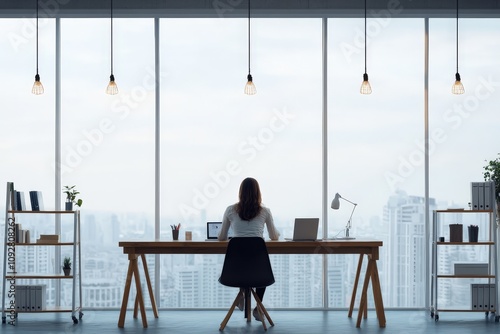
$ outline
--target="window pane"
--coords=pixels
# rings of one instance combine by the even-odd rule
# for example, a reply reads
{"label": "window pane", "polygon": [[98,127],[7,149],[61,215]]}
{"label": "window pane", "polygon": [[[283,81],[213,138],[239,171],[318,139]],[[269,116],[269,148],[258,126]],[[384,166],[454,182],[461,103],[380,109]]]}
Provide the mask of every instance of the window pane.
{"label": "window pane", "polygon": [[[181,223],[184,230],[192,230],[194,239],[205,240],[206,221],[220,221],[227,206],[237,201],[240,182],[247,176],[255,177],[260,183],[264,204],[270,208],[282,236],[291,236],[294,217],[321,216],[321,76],[321,21],[297,19],[252,19],[251,71],[258,93],[247,97],[243,92],[248,72],[247,21],[240,19],[173,19],[161,21],[162,44],[161,48],[162,70],[168,74],[162,78],[162,218],[162,232],[165,239],[171,239],[169,225]],[[221,287],[217,282],[224,256],[164,257],[161,268],[172,272],[164,284],[161,303],[162,307],[227,307],[234,297],[234,290]],[[273,266],[278,280],[266,293],[266,305],[273,307],[296,307],[321,306],[321,258],[317,256],[272,256]],[[186,283],[194,279],[199,280],[204,287],[194,296]],[[318,270],[304,270],[312,266]]]}
{"label": "window pane", "polygon": [[49,208],[54,208],[54,130],[55,126],[54,99],[55,93],[54,74],[55,20],[51,19],[39,19],[39,51],[38,66],[42,84],[45,86],[45,93],[41,95],[35,95],[31,93],[37,68],[36,61],[36,39],[35,20],[7,19],[1,19],[0,28],[4,33],[5,38],[1,39],[0,44],[2,51],[2,63],[9,66],[1,66],[4,79],[0,81],[0,89],[2,93],[2,107],[1,122],[4,126],[0,134],[2,165],[2,171],[0,181],[4,190],[7,181],[14,182],[15,187],[26,194],[31,190],[37,190],[42,191],[45,205]]}
{"label": "window pane", "polygon": [[[430,24],[430,94],[430,129],[431,137],[430,190],[431,196],[436,198],[440,209],[455,208],[468,208],[471,201],[471,182],[483,182],[483,168],[487,161],[497,158],[500,151],[495,141],[500,123],[498,108],[500,97],[498,93],[500,71],[497,66],[500,46],[496,36],[500,30],[500,19],[459,19],[459,31],[458,68],[465,90],[464,95],[455,95],[450,92],[457,70],[456,19],[431,19]],[[440,308],[462,308],[469,304],[471,293],[470,284],[486,282],[475,280],[439,279],[437,292]],[[453,274],[453,264],[467,262],[488,262],[489,247],[479,247],[465,248],[461,246],[456,248],[439,249],[439,273]],[[464,231],[464,240],[468,240],[467,225],[479,225],[479,239],[488,240],[488,216],[472,214],[464,215],[447,214],[440,215],[439,236],[443,236],[448,242],[450,234],[448,225],[454,223],[462,223]]]}
{"label": "window pane", "polygon": [[[423,151],[424,133],[423,113],[424,89],[424,25],[422,19],[369,18],[367,22],[367,71],[373,91],[372,95],[361,95],[360,91],[364,70],[364,19],[335,19],[329,21],[329,148],[329,192],[332,200],[336,192],[358,206],[342,200],[340,208],[329,212],[329,236],[343,236],[349,217],[353,213],[351,236],[385,241],[380,253],[379,270],[385,306],[394,307],[424,307],[424,294],[414,291],[424,291],[426,278],[425,272],[421,270],[426,248],[424,229],[424,155]],[[329,256],[329,306],[334,307],[348,307],[358,260],[357,256]]]}
{"label": "window pane", "polygon": [[[128,260],[117,245],[120,238],[154,240],[154,25],[152,19],[114,19],[114,73],[119,91],[118,95],[109,95],[105,93],[110,74],[110,19],[63,19],[61,25],[62,61],[61,65],[62,101],[62,185],[76,185],[82,199],[82,251],[85,255],[82,262],[82,280],[84,284],[84,304],[93,302],[95,307],[121,306],[121,295],[115,295],[113,300],[91,300],[90,290],[98,286],[104,289],[123,288]],[[95,292],[102,296],[103,290]]]}

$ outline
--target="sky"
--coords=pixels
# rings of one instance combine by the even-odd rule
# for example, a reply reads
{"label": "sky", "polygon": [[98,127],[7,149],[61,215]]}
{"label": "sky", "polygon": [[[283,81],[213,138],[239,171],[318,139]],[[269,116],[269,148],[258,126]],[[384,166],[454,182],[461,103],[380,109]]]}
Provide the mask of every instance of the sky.
{"label": "sky", "polygon": [[[245,176],[255,176],[261,184],[264,202],[283,223],[300,216],[321,216],[322,162],[322,125],[321,19],[252,19],[251,70],[258,93],[252,97],[242,94],[248,70],[246,19],[162,19],[160,25],[160,166],[161,211],[163,216],[192,223],[220,218],[226,206],[236,202],[238,185]],[[429,122],[430,154],[430,196],[451,205],[465,205],[470,199],[470,182],[482,180],[482,169],[486,159],[494,159],[499,151],[494,139],[500,120],[498,113],[500,77],[498,66],[500,20],[460,19],[459,69],[466,91],[462,96],[451,95],[451,88],[456,70],[455,19],[430,19],[429,56],[429,117],[424,116],[424,21],[420,19],[371,20],[367,45],[367,67],[373,92],[369,97],[358,94],[364,71],[363,19],[334,19],[328,23],[328,111],[327,115],[328,191],[330,201],[337,192],[358,204],[355,219],[366,224],[372,216],[380,216],[389,196],[400,188],[411,195],[424,196],[423,140],[425,123]],[[109,19],[62,19],[61,24],[61,127],[62,185],[76,184],[84,201],[83,209],[91,211],[154,213],[155,155],[154,27],[152,19],[116,19],[114,29],[114,72],[120,93],[111,97],[104,93],[110,74]],[[35,96],[30,93],[36,69],[36,54],[32,20],[0,19],[1,39],[0,71],[5,79],[0,83],[3,107],[0,119],[5,128],[0,135],[1,182],[14,181],[18,190],[43,190],[46,208],[54,207],[55,141],[55,20],[40,20],[39,70],[45,89],[45,95]],[[347,204],[338,212],[328,211],[332,229],[341,228],[352,210]]]}

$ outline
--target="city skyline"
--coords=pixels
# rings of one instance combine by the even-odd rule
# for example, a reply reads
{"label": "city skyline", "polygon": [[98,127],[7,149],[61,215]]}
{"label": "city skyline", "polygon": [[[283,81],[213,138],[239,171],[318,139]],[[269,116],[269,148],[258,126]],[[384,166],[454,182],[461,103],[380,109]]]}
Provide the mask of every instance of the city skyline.
{"label": "city skyline", "polygon": [[[385,305],[389,307],[423,307],[426,299],[424,295],[415,292],[424,290],[428,278],[422,264],[425,258],[423,254],[427,248],[423,218],[424,202],[422,197],[412,196],[400,192],[390,197],[382,210],[385,215],[368,226],[360,224],[357,228],[356,238],[380,239],[384,242],[378,263]],[[102,225],[108,218],[82,212],[82,282],[84,307],[120,307],[126,267],[128,261],[117,244],[119,240],[142,239],[151,239],[136,233],[141,230],[152,235],[154,229],[151,221],[130,219],[126,225],[116,214],[108,225]],[[166,255],[160,257],[160,286],[159,307],[174,308],[224,308],[234,297],[232,291],[219,285],[217,280],[223,261],[223,255]],[[271,262],[278,282],[266,294],[266,304],[271,308],[322,307],[321,257],[308,255],[272,255]],[[348,307],[358,259],[355,255],[340,256],[329,255],[328,266],[329,307]],[[25,268],[36,256],[38,264],[50,272],[54,269],[52,259],[54,247],[17,247],[21,257],[29,260],[25,264],[21,261],[18,268]],[[450,288],[439,290],[443,305],[454,306],[459,298],[450,292]],[[44,215],[36,224],[38,233],[49,233],[53,223]],[[460,256],[460,260],[484,260],[485,252],[468,251]],[[440,263],[440,270],[449,270],[456,257],[448,256],[448,260]],[[203,240],[205,231],[201,227],[192,230],[194,239]],[[147,256],[149,271],[154,272],[154,256]],[[68,302],[68,294],[72,290],[63,286],[63,302]],[[463,287],[459,289],[461,298],[470,298]],[[63,240],[71,237],[71,231],[65,231],[62,236]],[[171,235],[165,231],[163,240],[171,240]],[[54,292],[51,286],[48,296],[53,300]],[[437,208],[436,203],[431,200],[431,210]],[[402,249],[414,250],[405,255]],[[398,289],[399,285],[406,288],[405,292]],[[401,220],[391,221],[397,217],[406,217]],[[482,228],[481,236],[486,237]],[[147,297],[145,305],[150,305]]]}

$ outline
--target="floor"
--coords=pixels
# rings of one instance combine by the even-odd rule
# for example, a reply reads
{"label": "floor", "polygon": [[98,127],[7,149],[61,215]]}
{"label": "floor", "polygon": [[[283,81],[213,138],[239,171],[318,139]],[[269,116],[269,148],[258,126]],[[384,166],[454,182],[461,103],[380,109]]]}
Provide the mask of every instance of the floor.
{"label": "floor", "polygon": [[[284,311],[272,310],[270,314],[276,326],[268,328],[267,333],[271,334],[316,333],[388,333],[457,334],[466,333],[477,334],[498,333],[500,329],[500,323],[495,321],[495,316],[487,316],[483,313],[440,313],[439,321],[434,321],[427,310],[403,311],[394,310],[386,311],[387,328],[379,328],[375,313],[369,310],[368,318],[363,320],[360,329],[355,327],[356,318],[347,318],[347,311],[322,311],[312,310],[302,311],[288,310]],[[5,324],[1,325],[1,333],[29,334],[34,333],[72,333],[107,334],[111,333],[186,334],[202,334],[221,333],[218,329],[221,322],[225,315],[225,311],[215,310],[205,310],[199,311],[187,310],[160,310],[158,319],[154,319],[152,312],[148,310],[148,328],[143,329],[141,319],[133,319],[132,312],[128,312],[125,322],[125,328],[121,329],[117,327],[119,311],[85,311],[82,319],[77,325],[73,324],[70,313],[54,313],[20,314],[16,326]],[[253,321],[247,325],[241,313],[234,313],[223,333],[233,334],[254,333],[265,333],[260,322]]]}

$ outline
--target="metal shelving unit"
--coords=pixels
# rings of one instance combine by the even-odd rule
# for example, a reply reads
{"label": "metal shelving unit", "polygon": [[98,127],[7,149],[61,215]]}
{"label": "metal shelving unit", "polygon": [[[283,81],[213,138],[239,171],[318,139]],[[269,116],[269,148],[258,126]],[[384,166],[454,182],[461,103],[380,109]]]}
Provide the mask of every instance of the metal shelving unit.
{"label": "metal shelving unit", "polygon": [[[14,187],[13,183],[7,182],[7,197],[6,202],[5,225],[4,256],[3,276],[2,323],[7,323],[7,314],[13,319],[17,319],[19,313],[30,313],[71,312],[72,321],[77,324],[79,319],[83,318],[82,306],[81,263],[80,226],[80,211],[57,211],[53,210],[47,211],[23,211],[9,210],[13,205]],[[71,307],[59,306],[48,307],[42,310],[33,310],[27,311],[17,310],[14,306],[15,304],[16,292],[15,288],[17,280],[72,280],[72,296]],[[16,215],[26,215],[24,214],[37,215],[69,215],[73,216],[73,238],[70,242],[24,243],[15,243],[15,231]],[[73,255],[73,263],[72,274],[68,276],[56,271],[58,267],[54,268],[55,273],[21,273],[16,270],[16,254],[15,250],[19,247],[71,247]]]}
{"label": "metal shelving unit", "polygon": [[[495,210],[477,210],[449,209],[447,210],[437,210],[433,211],[433,227],[432,250],[432,257],[431,270],[432,274],[431,281],[431,305],[430,314],[437,322],[439,319],[439,312],[483,312],[487,315],[490,314],[495,314],[495,322],[499,321],[498,293],[497,252],[497,226]],[[476,279],[485,281],[489,284],[495,284],[495,289],[494,293],[495,297],[494,306],[494,310],[458,308],[454,309],[450,308],[439,308],[438,303],[438,288],[440,279]],[[465,246],[476,247],[488,247],[488,271],[486,275],[461,275],[445,273],[440,273],[438,269],[438,265],[443,247],[453,247],[453,246],[461,248]],[[459,242],[439,241],[440,233],[443,233],[444,224],[441,219],[444,215],[453,215],[457,216],[474,214],[487,216],[483,220],[489,223],[481,225],[480,228],[487,228],[487,240],[479,240],[476,242]]]}

